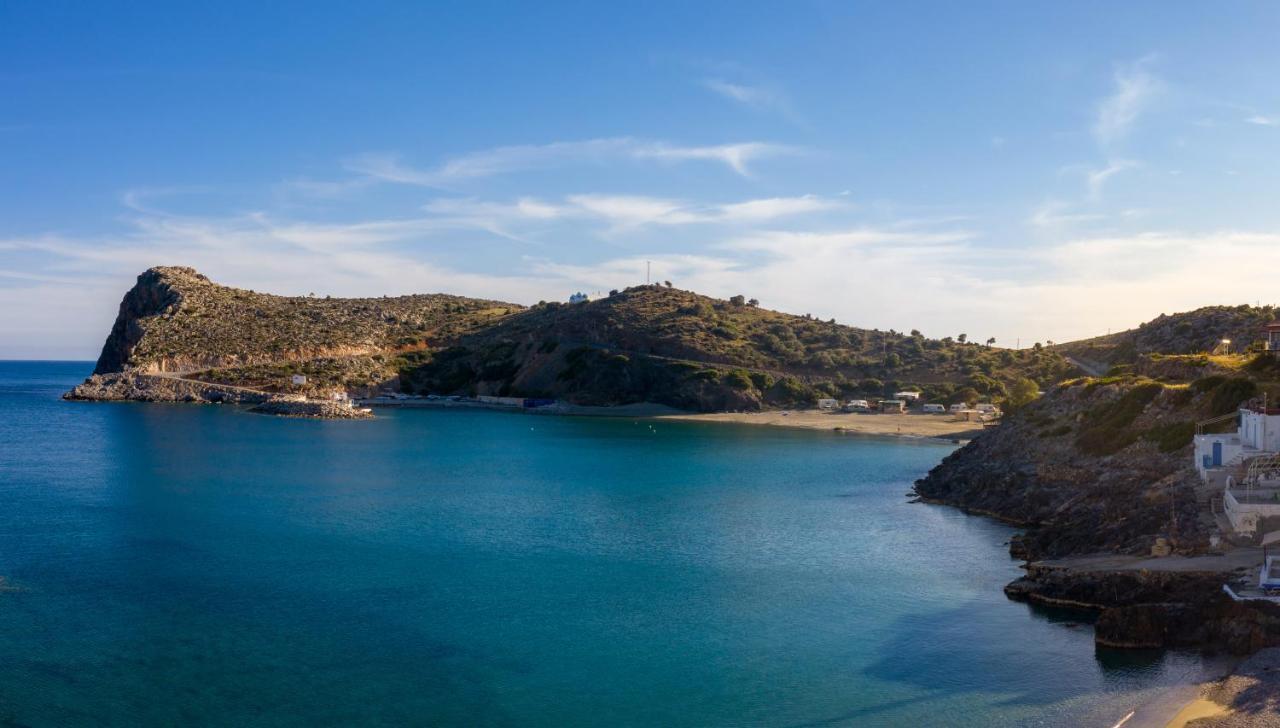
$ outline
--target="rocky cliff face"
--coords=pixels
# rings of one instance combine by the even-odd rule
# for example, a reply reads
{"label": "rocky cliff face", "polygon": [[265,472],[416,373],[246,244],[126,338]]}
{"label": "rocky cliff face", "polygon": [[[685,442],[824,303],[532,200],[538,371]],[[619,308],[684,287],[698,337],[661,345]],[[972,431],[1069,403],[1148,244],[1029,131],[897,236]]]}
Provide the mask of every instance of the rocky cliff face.
{"label": "rocky cliff face", "polygon": [[1168,539],[1175,551],[1193,553],[1207,545],[1207,534],[1195,488],[1198,481],[1191,464],[1190,444],[1195,422],[1212,402],[1217,390],[1198,393],[1189,387],[1137,381],[1102,383],[1095,381],[1062,386],[950,455],[914,486],[921,498],[1000,518],[1027,527],[1027,532],[1013,543],[1019,556],[1040,558],[1106,551],[1147,554],[1157,536]]}
{"label": "rocky cliff face", "polygon": [[171,315],[178,309],[182,296],[180,291],[181,283],[191,279],[203,283],[209,280],[191,268],[153,268],[140,275],[134,287],[128,291],[121,302],[117,317],[104,345],[93,372],[99,374],[124,371],[129,365],[135,347],[142,341],[147,321],[159,316]]}

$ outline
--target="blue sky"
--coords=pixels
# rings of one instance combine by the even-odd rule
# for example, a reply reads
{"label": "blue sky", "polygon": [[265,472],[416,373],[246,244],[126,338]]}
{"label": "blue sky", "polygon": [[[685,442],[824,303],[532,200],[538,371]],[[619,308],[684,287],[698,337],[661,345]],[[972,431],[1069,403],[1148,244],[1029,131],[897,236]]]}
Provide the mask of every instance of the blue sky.
{"label": "blue sky", "polygon": [[1280,268],[1280,83],[1280,6],[1272,4],[1114,3],[548,3],[218,3],[214,4],[13,2],[0,5],[0,357],[95,357],[124,289],[151,264],[188,264],[227,284],[271,292],[349,295],[443,291],[530,303],[643,282],[646,259],[657,278],[719,297],[743,292],[766,306],[866,326],[1014,342],[1062,341],[1131,326],[1161,313],[1219,303],[1274,302],[1271,270]]}

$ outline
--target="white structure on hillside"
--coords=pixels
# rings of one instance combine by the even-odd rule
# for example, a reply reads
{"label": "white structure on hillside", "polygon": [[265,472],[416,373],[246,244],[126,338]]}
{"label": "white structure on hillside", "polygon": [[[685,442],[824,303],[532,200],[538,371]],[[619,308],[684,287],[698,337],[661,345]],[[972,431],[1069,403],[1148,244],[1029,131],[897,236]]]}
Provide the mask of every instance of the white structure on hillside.
{"label": "white structure on hillside", "polygon": [[307,381],[306,376],[296,374],[291,376],[291,381],[293,385],[305,385]]}
{"label": "white structure on hillside", "polygon": [[894,393],[894,399],[916,401],[922,397],[922,393],[918,391],[903,391]]}
{"label": "white structure on hillside", "polygon": [[1252,536],[1265,529],[1264,519],[1280,519],[1280,408],[1269,407],[1265,401],[1245,404],[1236,414],[1201,423],[1201,427],[1238,417],[1238,426],[1234,432],[1215,434],[1197,434],[1194,438],[1194,464],[1204,483],[1222,488],[1222,510],[1233,530],[1242,535]]}

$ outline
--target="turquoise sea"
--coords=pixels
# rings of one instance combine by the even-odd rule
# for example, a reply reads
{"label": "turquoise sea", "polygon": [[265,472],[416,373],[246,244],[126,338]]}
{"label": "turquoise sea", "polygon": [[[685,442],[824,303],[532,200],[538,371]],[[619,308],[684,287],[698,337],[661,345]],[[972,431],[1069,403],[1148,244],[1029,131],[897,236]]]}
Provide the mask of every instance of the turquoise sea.
{"label": "turquoise sea", "polygon": [[1019,573],[1005,551],[1010,528],[950,509],[907,502],[910,484],[949,452],[951,445],[753,427],[429,410],[384,411],[372,422],[321,422],[271,418],[217,406],[67,403],[57,397],[91,370],[88,363],[0,362],[0,660],[0,724],[42,725],[997,726],[1108,726],[1170,684],[1198,677],[1207,665],[1190,653],[1097,651],[1080,616],[1008,602],[1000,588]]}

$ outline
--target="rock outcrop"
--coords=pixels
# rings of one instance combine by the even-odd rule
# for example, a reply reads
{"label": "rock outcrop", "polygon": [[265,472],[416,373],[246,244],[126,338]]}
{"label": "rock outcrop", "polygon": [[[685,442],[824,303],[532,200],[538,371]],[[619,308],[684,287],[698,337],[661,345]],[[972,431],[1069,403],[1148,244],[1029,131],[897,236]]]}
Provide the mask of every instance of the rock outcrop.
{"label": "rock outcrop", "polygon": [[355,407],[346,402],[307,400],[275,397],[251,408],[251,412],[278,416],[315,419],[371,419],[373,415],[370,409]]}
{"label": "rock outcrop", "polygon": [[1221,586],[1233,575],[1210,571],[1094,570],[1034,563],[1027,565],[1027,575],[1006,586],[1005,592],[1011,599],[1052,606],[1087,610],[1096,613],[1095,640],[1099,645],[1123,648],[1208,647],[1246,654],[1265,647],[1280,646],[1280,606],[1258,601],[1237,602],[1226,595]]}

